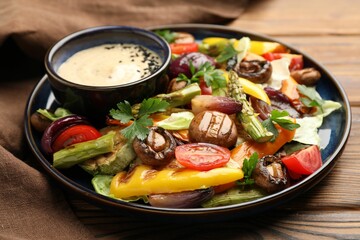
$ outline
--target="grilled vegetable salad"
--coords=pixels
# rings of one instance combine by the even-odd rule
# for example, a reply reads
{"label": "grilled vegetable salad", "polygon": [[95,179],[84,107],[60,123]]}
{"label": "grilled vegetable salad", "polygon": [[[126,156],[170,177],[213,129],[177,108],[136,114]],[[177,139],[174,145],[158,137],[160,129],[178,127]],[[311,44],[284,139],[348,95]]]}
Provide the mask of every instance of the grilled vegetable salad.
{"label": "grilled vegetable salad", "polygon": [[169,83],[165,92],[134,104],[125,101],[110,110],[103,128],[97,130],[85,117],[70,113],[65,109],[57,109],[54,113],[46,109],[39,109],[31,118],[34,128],[44,131],[41,143],[44,152],[52,161],[54,167],[61,169],[77,165],[93,176],[92,184],[97,193],[124,201],[138,201],[158,207],[182,208],[213,207],[250,201],[282,190],[312,174],[322,166],[320,139],[317,131],[325,117],[341,107],[340,103],[322,99],[315,89],[317,82],[322,80],[318,69],[304,67],[302,55],[292,53],[284,46],[276,42],[254,41],[245,36],[239,39],[212,37],[196,41],[191,34],[166,30],[156,31],[170,43],[173,57],[168,73]]}

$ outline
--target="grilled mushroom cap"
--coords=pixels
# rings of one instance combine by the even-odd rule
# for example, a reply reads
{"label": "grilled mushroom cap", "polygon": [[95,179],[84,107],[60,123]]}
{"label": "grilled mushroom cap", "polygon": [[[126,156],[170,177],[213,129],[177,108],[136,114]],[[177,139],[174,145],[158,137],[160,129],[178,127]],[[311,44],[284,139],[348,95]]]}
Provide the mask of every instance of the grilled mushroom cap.
{"label": "grilled mushroom cap", "polygon": [[289,186],[290,183],[288,179],[287,172],[285,167],[281,161],[281,159],[273,155],[269,155],[260,159],[256,166],[253,173],[253,177],[255,181],[255,184],[267,191],[269,193],[273,193],[281,190]]}
{"label": "grilled mushroom cap", "polygon": [[149,134],[146,139],[142,140],[135,138],[133,144],[135,152],[140,159],[145,164],[153,166],[161,166],[165,165],[170,162],[173,158],[176,145],[176,141],[170,133],[164,129],[160,127],[152,127]]}
{"label": "grilled mushroom cap", "polygon": [[236,71],[239,76],[247,79],[255,83],[263,83],[267,82],[270,78],[272,73],[272,67],[270,62],[265,60],[266,61],[255,60],[252,60],[248,61],[243,61],[237,64],[234,68],[235,72]]}

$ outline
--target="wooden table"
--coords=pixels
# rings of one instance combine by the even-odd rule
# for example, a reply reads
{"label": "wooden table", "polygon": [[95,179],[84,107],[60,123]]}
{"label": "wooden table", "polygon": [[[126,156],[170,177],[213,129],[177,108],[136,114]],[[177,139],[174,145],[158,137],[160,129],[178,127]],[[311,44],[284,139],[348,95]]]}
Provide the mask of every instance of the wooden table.
{"label": "wooden table", "polygon": [[269,35],[287,43],[311,55],[325,66],[341,83],[345,89],[351,102],[352,112],[352,131],[345,149],[332,172],[319,184],[303,195],[277,208],[257,216],[214,223],[164,223],[135,220],[122,216],[114,216],[79,199],[69,196],[69,200],[78,218],[93,232],[95,237],[101,239],[256,239],[355,239],[360,239],[360,162],[359,158],[360,128],[360,0],[354,0],[311,0],[294,1],[284,0],[269,0],[267,1],[254,1],[238,19],[230,24],[230,26]]}

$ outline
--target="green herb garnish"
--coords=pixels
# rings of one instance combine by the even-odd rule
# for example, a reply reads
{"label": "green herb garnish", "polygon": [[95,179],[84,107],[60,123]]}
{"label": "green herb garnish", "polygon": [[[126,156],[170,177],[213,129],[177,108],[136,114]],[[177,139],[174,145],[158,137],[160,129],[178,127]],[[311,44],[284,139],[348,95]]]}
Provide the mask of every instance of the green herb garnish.
{"label": "green herb garnish", "polygon": [[174,42],[177,34],[174,32],[166,29],[164,30],[156,30],[155,33],[160,36],[164,38],[168,43],[170,43]]}
{"label": "green herb garnish", "polygon": [[208,87],[211,86],[213,91],[214,90],[226,87],[226,80],[223,71],[215,68],[210,62],[206,62],[200,66],[198,70],[195,68],[191,61],[189,63],[189,67],[191,74],[192,78],[188,78],[185,74],[181,74],[177,77],[177,81],[186,81],[190,84],[195,82],[198,83],[200,82],[200,78],[203,78],[205,82]]}
{"label": "green herb garnish", "polygon": [[271,113],[271,117],[270,115],[271,120],[275,122],[281,126],[282,127],[288,130],[293,130],[300,127],[300,125],[296,123],[294,123],[291,119],[287,118],[285,118],[289,116],[289,113],[286,111],[281,111],[274,109]]}
{"label": "green herb garnish", "polygon": [[227,44],[223,51],[216,57],[216,61],[219,63],[225,62],[226,61],[237,55],[238,52],[235,49],[232,44]]}
{"label": "green herb garnish", "polygon": [[278,135],[278,131],[274,125],[274,122],[278,124],[283,128],[287,129],[288,130],[293,130],[298,128],[301,126],[298,124],[293,122],[291,119],[287,118],[290,114],[286,111],[281,111],[274,109],[276,110],[272,110],[270,117],[262,122],[262,124],[266,129],[274,134],[273,138],[269,141],[274,141]]}
{"label": "green herb garnish", "polygon": [[256,152],[254,152],[250,157],[249,159],[245,158],[243,162],[243,165],[242,170],[244,173],[244,179],[236,184],[241,185],[243,186],[246,185],[250,185],[254,184],[254,179],[252,178],[252,174],[256,166],[259,159],[258,158],[258,153]]}
{"label": "green herb garnish", "polygon": [[121,133],[128,139],[133,139],[135,136],[141,140],[145,139],[149,133],[148,127],[153,125],[153,122],[151,118],[149,118],[150,114],[157,112],[165,111],[169,104],[169,103],[163,100],[154,98],[150,98],[148,99],[144,99],[140,105],[137,114],[134,113],[130,103],[126,101],[118,103],[117,106],[118,109],[111,109],[109,113],[113,118],[120,121],[121,123],[126,124],[132,120],[133,122],[131,125],[121,130]]}

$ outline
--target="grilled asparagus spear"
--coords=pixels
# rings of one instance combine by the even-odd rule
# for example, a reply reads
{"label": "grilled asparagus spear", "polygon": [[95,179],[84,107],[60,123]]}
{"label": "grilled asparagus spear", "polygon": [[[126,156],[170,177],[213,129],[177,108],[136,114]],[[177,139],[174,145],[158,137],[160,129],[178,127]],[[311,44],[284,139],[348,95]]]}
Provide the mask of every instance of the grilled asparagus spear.
{"label": "grilled asparagus spear", "polygon": [[64,168],[68,168],[75,165],[83,162],[86,160],[99,155],[113,151],[114,146],[114,142],[115,132],[110,132],[97,139],[84,142],[78,143],[58,151],[54,153],[53,158],[53,166],[59,169]]}
{"label": "grilled asparagus spear", "polygon": [[249,102],[247,101],[246,96],[240,83],[238,79],[238,75],[233,71],[229,71],[228,91],[229,95],[234,99],[242,103],[242,111],[237,114],[237,118],[242,125],[245,130],[250,136],[254,140],[257,142],[266,142],[270,140],[274,135],[264,127],[258,119],[257,116]]}
{"label": "grilled asparagus spear", "polygon": [[180,90],[165,94],[159,94],[153,97],[155,98],[159,98],[159,99],[167,101],[170,105],[169,107],[176,107],[184,105],[190,103],[191,99],[197,95],[201,94],[201,89],[197,83],[192,83],[181,89]]}

